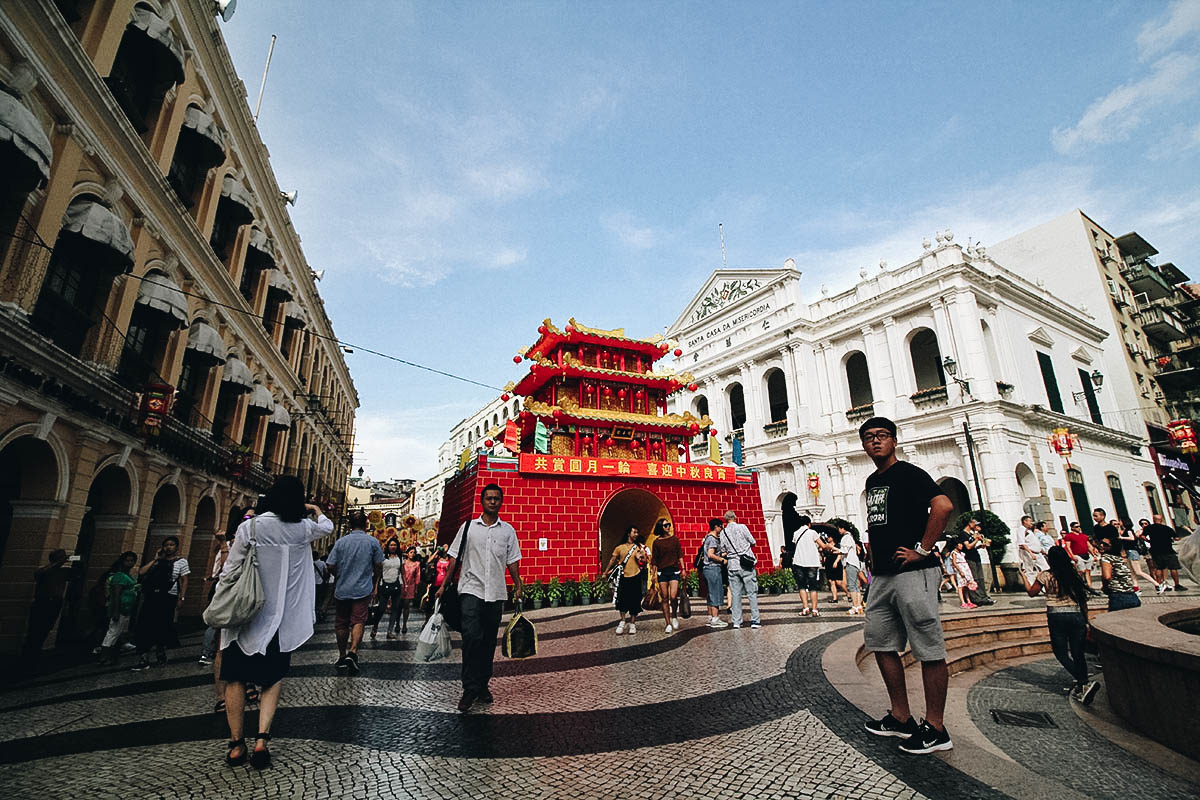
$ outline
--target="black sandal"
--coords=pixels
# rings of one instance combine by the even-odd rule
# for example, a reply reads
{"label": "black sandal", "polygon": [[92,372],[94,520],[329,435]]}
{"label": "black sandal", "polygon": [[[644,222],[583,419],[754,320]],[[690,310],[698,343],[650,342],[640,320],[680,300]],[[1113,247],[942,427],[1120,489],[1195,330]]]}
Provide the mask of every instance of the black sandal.
{"label": "black sandal", "polygon": [[[270,767],[271,763],[271,755],[269,749],[265,748],[261,750],[256,748],[251,752],[250,761],[251,765],[256,769],[261,770]],[[256,740],[269,741],[272,736],[268,733],[260,733],[255,736]]]}
{"label": "black sandal", "polygon": [[254,704],[258,702],[260,698],[260,693],[256,686],[248,686],[245,691],[245,703],[248,705]]}
{"label": "black sandal", "polygon": [[226,704],[224,699],[217,701],[214,705],[213,712],[219,714],[224,713],[226,709]]}
{"label": "black sandal", "polygon": [[[240,766],[246,762],[247,758],[247,750],[244,738],[236,740],[232,740],[227,743],[228,748],[228,752],[225,758],[225,762],[227,766],[232,767]],[[243,748],[240,756],[234,757],[233,752],[239,747]]]}

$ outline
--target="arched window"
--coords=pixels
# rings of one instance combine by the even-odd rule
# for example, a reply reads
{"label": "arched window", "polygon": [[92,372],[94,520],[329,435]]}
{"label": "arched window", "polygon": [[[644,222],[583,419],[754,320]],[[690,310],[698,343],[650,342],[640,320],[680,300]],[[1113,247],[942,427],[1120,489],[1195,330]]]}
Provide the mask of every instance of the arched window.
{"label": "arched window", "polygon": [[109,74],[104,80],[113,96],[140,135],[152,128],[167,90],[184,80],[184,52],[181,44],[167,22],[146,4],[138,4],[134,8],[122,38]]}
{"label": "arched window", "polygon": [[164,380],[163,364],[171,333],[186,324],[188,315],[187,301],[179,287],[168,275],[157,270],[151,270],[143,276],[139,286],[139,292],[130,318],[117,375],[128,387],[137,389],[149,382]]}
{"label": "arched window", "polygon": [[1000,360],[993,332],[991,328],[986,321],[980,320],[981,330],[985,347],[985,351],[992,375],[998,383],[1007,378],[1011,383],[1011,378],[1002,374]]}
{"label": "arched window", "polygon": [[779,369],[773,369],[767,375],[766,380],[770,422],[781,422],[786,421],[789,406],[786,381],[783,371]]}
{"label": "arched window", "polygon": [[1093,520],[1091,516],[1091,506],[1088,500],[1082,472],[1073,467],[1066,470],[1066,475],[1070,488],[1078,522],[1085,533],[1091,534],[1094,527]]}
{"label": "arched window", "polygon": [[731,425],[733,430],[741,430],[744,426],[747,418],[745,406],[743,389],[740,383],[733,383],[728,390],[728,399],[731,416]]}
{"label": "arched window", "polygon": [[171,166],[166,179],[185,207],[192,209],[200,189],[204,186],[210,169],[223,163],[225,159],[224,135],[211,116],[197,105],[189,105],[186,109]]}
{"label": "arched window", "polygon": [[502,410],[502,421],[507,421],[509,418],[509,411],[506,405]]}
{"label": "arched window", "polygon": [[940,387],[945,385],[945,380],[942,361],[936,335],[933,331],[927,328],[923,328],[916,332],[910,340],[910,353],[916,385],[918,391]]}
{"label": "arched window", "polygon": [[123,221],[94,197],[85,195],[73,200],[66,211],[32,315],[32,325],[62,349],[75,356],[81,356],[87,336],[100,319],[117,275],[126,271],[133,263],[133,241]]}
{"label": "arched window", "polygon": [[851,408],[859,408],[871,405],[873,401],[873,392],[870,380],[869,369],[865,354],[860,351],[854,351],[846,359],[845,368]]}

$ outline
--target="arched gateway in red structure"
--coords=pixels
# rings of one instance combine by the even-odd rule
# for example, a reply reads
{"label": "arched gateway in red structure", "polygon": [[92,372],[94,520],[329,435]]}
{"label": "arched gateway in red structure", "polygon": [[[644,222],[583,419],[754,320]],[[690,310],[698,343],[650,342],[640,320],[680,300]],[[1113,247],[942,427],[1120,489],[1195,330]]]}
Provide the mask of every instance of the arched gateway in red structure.
{"label": "arched gateway in red structure", "polygon": [[671,350],[661,337],[647,340],[626,339],[623,330],[607,331],[587,328],[572,321],[561,332],[547,320],[539,329],[539,338],[523,355],[533,363],[527,375],[507,390],[526,397],[523,411],[504,433],[504,454],[484,453],[466,457],[462,470],[446,485],[438,541],[449,542],[467,518],[481,513],[479,490],[490,482],[504,488],[502,516],[516,528],[523,553],[522,578],[529,581],[596,575],[629,524],[649,533],[660,517],[673,521],[689,563],[708,528],[708,520],[732,509],[758,540],[756,556],[765,569],[772,565],[757,482],[757,473],[707,461],[691,463],[689,441],[712,422],[707,416],[665,414],[667,397],[689,386],[690,376],[653,372],[653,363]]}

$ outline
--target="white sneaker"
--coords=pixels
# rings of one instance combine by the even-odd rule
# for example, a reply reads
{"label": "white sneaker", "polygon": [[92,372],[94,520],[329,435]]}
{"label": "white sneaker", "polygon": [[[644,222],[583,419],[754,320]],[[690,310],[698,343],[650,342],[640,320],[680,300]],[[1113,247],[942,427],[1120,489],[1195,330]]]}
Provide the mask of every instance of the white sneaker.
{"label": "white sneaker", "polygon": [[628,626],[627,631],[628,635],[633,635],[637,633],[636,624],[631,622]]}
{"label": "white sneaker", "polygon": [[664,629],[665,634],[671,634],[674,630],[672,625],[668,623],[665,627],[665,631]]}
{"label": "white sneaker", "polygon": [[1156,585],[1156,593],[1161,595],[1165,592],[1168,586],[1167,582],[1164,579],[1164,581]]}
{"label": "white sneaker", "polygon": [[728,627],[728,623],[718,618],[710,622],[710,627],[717,628],[724,628]]}
{"label": "white sneaker", "polygon": [[615,632],[617,636],[623,634],[626,628],[626,621],[622,619],[618,624]]}
{"label": "white sneaker", "polygon": [[679,619],[675,618],[677,619],[673,619],[672,624],[674,630],[678,631],[680,627]]}

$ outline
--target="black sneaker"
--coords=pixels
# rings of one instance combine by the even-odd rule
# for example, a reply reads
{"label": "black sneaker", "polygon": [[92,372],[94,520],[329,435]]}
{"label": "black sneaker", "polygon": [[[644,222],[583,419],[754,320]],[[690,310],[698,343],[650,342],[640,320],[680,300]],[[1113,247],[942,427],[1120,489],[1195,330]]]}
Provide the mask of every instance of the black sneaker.
{"label": "black sneaker", "polygon": [[356,652],[352,651],[347,654],[346,660],[347,662],[347,667],[351,675],[356,675],[360,672],[360,668],[358,660],[358,656]]}
{"label": "black sneaker", "polygon": [[151,666],[149,661],[141,661],[140,663],[130,668],[132,672],[142,672],[150,670]]}
{"label": "black sneaker", "polygon": [[1180,592],[1184,592],[1188,591],[1187,588],[1181,585],[1178,585],[1173,587],[1173,591]]}
{"label": "black sneaker", "polygon": [[918,733],[919,727],[914,718],[910,717],[908,721],[901,723],[889,712],[879,720],[873,720],[865,724],[865,730],[878,736],[907,738]]}
{"label": "black sneaker", "polygon": [[349,668],[349,656],[341,656],[335,663],[335,668],[340,672],[346,672]]}
{"label": "black sneaker", "polygon": [[953,745],[947,731],[943,728],[939,731],[926,721],[922,721],[916,734],[907,739],[899,745],[899,749],[905,752],[915,754],[928,754],[936,751],[953,749]]}
{"label": "black sneaker", "polygon": [[487,704],[494,703],[494,698],[490,690],[484,689],[478,696],[477,702]]}

